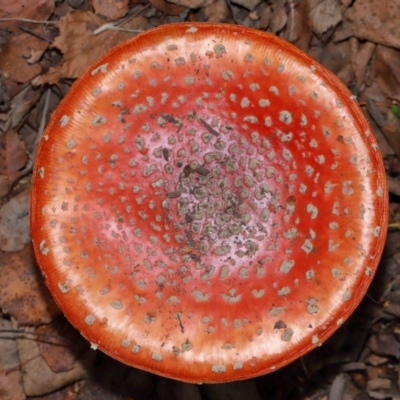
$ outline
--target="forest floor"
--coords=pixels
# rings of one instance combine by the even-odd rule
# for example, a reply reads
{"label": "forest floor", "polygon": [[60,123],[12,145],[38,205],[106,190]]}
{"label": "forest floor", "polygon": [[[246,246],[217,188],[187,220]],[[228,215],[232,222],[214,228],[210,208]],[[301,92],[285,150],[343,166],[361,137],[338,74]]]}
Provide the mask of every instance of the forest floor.
{"label": "forest floor", "polygon": [[[0,4],[0,399],[9,400],[37,399],[56,400],[129,400],[249,400],[347,400],[400,399],[400,109],[400,0],[206,0],[15,0],[2,0]],[[73,83],[90,65],[110,48],[142,31],[164,24],[183,21],[204,21],[237,24],[271,32],[299,47],[339,77],[357,99],[370,123],[385,162],[390,198],[390,222],[386,246],[378,271],[367,294],[353,315],[324,345],[275,373],[244,381],[211,385],[185,384],[125,366],[101,353],[93,351],[61,314],[46,288],[34,258],[29,230],[29,211],[31,176],[39,139],[54,110]]]}

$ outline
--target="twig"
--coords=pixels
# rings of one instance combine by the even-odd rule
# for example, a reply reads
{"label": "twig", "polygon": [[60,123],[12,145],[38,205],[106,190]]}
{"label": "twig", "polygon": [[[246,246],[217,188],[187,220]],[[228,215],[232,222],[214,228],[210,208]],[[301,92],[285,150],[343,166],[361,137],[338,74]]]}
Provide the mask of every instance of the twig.
{"label": "twig", "polygon": [[[57,346],[61,346],[63,347],[69,345],[74,345],[75,342],[67,338],[62,337],[58,335],[52,334],[43,333],[35,332],[29,332],[22,330],[14,330],[12,329],[8,330],[4,330],[0,329],[0,340],[13,339],[18,339],[33,340],[40,343],[49,344]],[[32,335],[36,337],[35,339],[27,338],[26,335]],[[5,334],[13,334],[12,337],[1,336]],[[57,341],[52,341],[53,338]]]}
{"label": "twig", "polygon": [[388,229],[391,230],[400,230],[400,222],[396,222],[388,224]]}
{"label": "twig", "polygon": [[30,29],[25,26],[20,26],[19,29],[39,39],[47,42],[48,43],[52,43],[52,41],[44,36],[37,33]]}
{"label": "twig", "polygon": [[18,21],[31,23],[42,24],[58,24],[58,21],[41,21],[28,19],[22,18],[0,18],[0,22],[9,21]]}
{"label": "twig", "polygon": [[9,368],[4,370],[6,376],[7,375],[15,371],[20,370],[21,367],[33,360],[41,356],[38,354],[34,356],[30,358],[29,358],[23,362],[20,362],[17,366]]}
{"label": "twig", "polygon": [[45,127],[46,123],[46,119],[48,111],[51,91],[50,87],[49,89],[47,89],[44,107],[39,128],[36,136],[34,149],[28,160],[27,164],[21,172],[21,174],[20,178],[24,176],[32,171],[33,165],[37,155],[38,147],[39,142],[42,137]]}
{"label": "twig", "polygon": [[132,14],[126,16],[115,21],[109,22],[101,26],[94,31],[93,34],[96,35],[106,30],[115,30],[133,33],[141,33],[145,31],[143,30],[137,30],[125,28],[117,26],[117,25],[124,24],[128,22],[133,18],[134,18],[141,13],[141,12],[150,7],[150,3],[138,10]]}
{"label": "twig", "polygon": [[37,135],[35,141],[35,145],[39,145],[38,144],[43,134],[45,128],[47,115],[48,111],[50,98],[51,90],[52,89],[48,88],[46,94],[45,102],[43,111],[40,124]]}
{"label": "twig", "polygon": [[141,33],[145,31],[143,30],[138,30],[122,28],[114,25],[118,23],[118,21],[113,22],[107,23],[96,29],[93,33],[95,35],[101,33],[106,30],[114,30],[127,32],[134,33]]}

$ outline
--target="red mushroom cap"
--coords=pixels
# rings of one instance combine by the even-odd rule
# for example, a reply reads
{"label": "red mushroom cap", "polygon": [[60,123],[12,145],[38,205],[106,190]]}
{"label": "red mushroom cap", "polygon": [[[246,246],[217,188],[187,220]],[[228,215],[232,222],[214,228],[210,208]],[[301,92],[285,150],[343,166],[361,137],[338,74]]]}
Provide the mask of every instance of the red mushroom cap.
{"label": "red mushroom cap", "polygon": [[283,366],[324,342],[354,310],[364,295],[375,272],[385,242],[388,213],[384,167],[374,137],[354,98],[339,80],[305,54],[273,35],[238,26],[182,23],[152,29],[111,50],[76,82],[57,110],[41,142],[33,178],[31,220],[34,249],[47,284],[66,317],[95,346],[124,363],[176,379],[192,382],[222,382],[265,374]]}

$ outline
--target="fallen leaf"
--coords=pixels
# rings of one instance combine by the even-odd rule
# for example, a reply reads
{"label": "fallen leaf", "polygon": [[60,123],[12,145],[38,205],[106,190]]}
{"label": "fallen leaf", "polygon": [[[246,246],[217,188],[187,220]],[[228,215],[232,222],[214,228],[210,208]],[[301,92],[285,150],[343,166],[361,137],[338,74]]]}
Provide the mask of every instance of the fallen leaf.
{"label": "fallen leaf", "polygon": [[2,50],[2,57],[0,59],[0,70],[5,78],[11,79],[19,83],[25,83],[30,81],[42,71],[40,64],[29,64],[28,59],[36,52],[42,52],[48,47],[48,43],[32,35],[25,33],[18,35],[13,35]]}
{"label": "fallen leaf", "polygon": [[324,66],[336,75],[345,67],[351,65],[351,50],[349,40],[343,41],[337,44],[330,42],[325,46],[318,60]]}
{"label": "fallen leaf", "polygon": [[110,20],[115,20],[125,16],[128,11],[128,6],[129,0],[92,0],[92,5],[95,11],[95,13],[104,16]]}
{"label": "fallen leaf", "polygon": [[87,375],[87,371],[92,365],[95,353],[91,350],[89,350],[81,356],[74,364],[73,368],[64,372],[53,372],[47,363],[45,359],[41,356],[38,343],[30,338],[18,338],[17,341],[25,392],[27,396],[41,396],[57,390],[78,380],[82,379]]}
{"label": "fallen leaf", "polygon": [[326,32],[333,27],[337,26],[342,19],[342,16],[339,2],[336,0],[307,0],[309,5],[310,13],[310,18],[312,25],[313,30],[317,36],[322,36]]}
{"label": "fallen leaf", "polygon": [[386,123],[381,129],[389,143],[393,149],[396,155],[400,157],[400,119],[395,115],[391,109],[388,109],[386,115]]}
{"label": "fallen leaf", "polygon": [[309,17],[308,8],[306,2],[301,2],[296,6],[290,1],[289,6],[288,18],[285,31],[283,33],[283,38],[287,40],[293,44],[298,48],[306,52],[308,51],[310,42],[312,35],[311,23]]}
{"label": "fallen leaf", "polygon": [[360,88],[362,84],[370,61],[375,51],[376,47],[375,43],[367,42],[360,45],[352,54],[352,64],[354,72],[356,78],[357,88]]}
{"label": "fallen leaf", "polygon": [[174,4],[192,9],[196,9],[204,7],[213,3],[216,0],[169,0],[170,2]]}
{"label": "fallen leaf", "polygon": [[374,366],[382,365],[388,361],[388,358],[386,357],[381,357],[372,353],[367,357],[366,362],[367,363]]}
{"label": "fallen leaf", "polygon": [[0,112],[2,112],[7,111],[9,107],[10,97],[9,89],[6,81],[2,73],[0,71]]}
{"label": "fallen leaf", "polygon": [[332,400],[342,400],[345,390],[346,382],[347,384],[346,378],[344,374],[340,374],[335,377],[335,378],[332,383],[331,387],[329,391],[329,399]]}
{"label": "fallen leaf", "polygon": [[[21,19],[21,18],[39,21],[47,21],[54,12],[55,0],[1,0],[0,5],[0,18],[16,18]],[[19,28],[22,24],[29,27],[35,28],[35,24],[14,20],[16,21],[0,21],[0,29],[6,29],[14,32],[18,32]]]}
{"label": "fallen leaf", "polygon": [[377,379],[372,379],[367,382],[367,389],[370,390],[389,389],[390,389],[391,385],[391,380],[386,378],[375,378]]}
{"label": "fallen leaf", "polygon": [[[0,398],[3,400],[24,400],[26,398],[22,384],[22,379],[21,372],[19,369],[19,359],[16,341],[11,339],[11,335],[3,333],[2,337],[0,339]],[[12,322],[0,318],[0,331],[8,331],[13,329]]]}
{"label": "fallen leaf", "polygon": [[18,321],[19,325],[36,325],[50,322],[56,316],[60,314],[60,311],[56,305],[44,283],[42,276],[35,262],[32,246],[29,243],[22,251],[15,253],[0,253],[0,263],[1,267],[0,282],[0,307],[4,313],[10,314]]}
{"label": "fallen leaf", "polygon": [[344,16],[341,23],[340,23],[338,27],[335,28],[332,38],[332,42],[336,44],[341,42],[341,41],[350,39],[350,38],[354,37],[352,26],[351,22],[347,19],[345,14],[341,14],[344,15]]}
{"label": "fallen leaf", "polygon": [[383,332],[372,335],[368,342],[368,346],[375,354],[383,356],[390,356],[395,358],[399,358],[400,354],[400,344],[392,333],[386,333]]}
{"label": "fallen leaf", "polygon": [[400,0],[389,0],[385,1],[379,0],[356,0],[354,4],[346,14],[347,19],[352,22],[352,29],[356,37],[363,40],[368,40],[372,42],[400,49],[400,43],[399,39],[400,33],[400,14],[398,11],[400,7]]}
{"label": "fallen leaf", "polygon": [[164,0],[149,0],[149,3],[155,7],[157,9],[168,15],[178,16],[179,15],[185,10],[185,7],[176,5],[171,3]]}
{"label": "fallen leaf", "polygon": [[351,64],[351,49],[350,45],[349,40],[339,42],[334,44],[331,40],[326,46],[323,47],[322,52],[314,57],[314,58],[331,71],[347,86],[351,85],[354,81],[354,73],[353,68]]}
{"label": "fallen leaf", "polygon": [[272,16],[272,12],[271,7],[264,2],[262,3],[261,3],[258,10],[260,19],[259,20],[259,29],[267,29],[271,21]]}
{"label": "fallen leaf", "polygon": [[[64,78],[78,78],[93,63],[111,48],[124,41],[132,37],[132,33],[120,31],[105,31],[97,35],[93,35],[93,31],[103,25],[104,21],[94,14],[88,11],[78,11],[68,14],[61,18],[59,22],[59,28],[60,34],[54,41],[53,46],[59,49],[64,54],[61,66],[51,67],[48,72],[32,81],[32,85],[42,85],[46,83],[53,84]],[[135,17],[122,27],[128,29],[142,29],[146,21],[143,17]]]}
{"label": "fallen leaf", "polygon": [[[393,149],[388,142],[377,122],[373,119],[377,118],[379,124],[384,121],[383,127],[386,122],[385,114],[390,107],[390,103],[380,88],[375,77],[373,77],[372,82],[363,91],[359,100],[362,102],[366,102],[366,108],[368,112],[364,114],[368,120],[382,156],[385,159],[393,155],[394,153]],[[372,109],[370,108],[372,103]]]}
{"label": "fallen leaf", "polygon": [[381,89],[385,95],[400,102],[400,53],[395,49],[380,45],[377,45],[373,65],[373,74]]}
{"label": "fallen leaf", "polygon": [[207,6],[202,8],[201,12],[204,17],[204,19],[210,22],[224,22],[229,20],[233,22],[231,16],[231,12],[225,0],[218,0],[213,3]]}
{"label": "fallen leaf", "polygon": [[28,156],[23,142],[19,137],[17,132],[13,130],[10,130],[0,137],[0,173],[9,176],[23,168],[28,160]]}
{"label": "fallen leaf", "polygon": [[[75,382],[57,391],[47,394],[43,396],[35,397],[34,400],[91,400],[88,398],[78,398],[77,395],[80,391],[86,380],[80,380],[82,381]],[[113,400],[110,398],[106,398],[98,397],[94,400]],[[119,397],[118,400],[122,400]],[[130,398],[125,400],[131,400]]]}
{"label": "fallen leaf", "polygon": [[36,104],[39,99],[41,95],[41,89],[34,89],[29,85],[28,85],[19,92],[19,93],[14,96],[11,101],[10,108],[7,113],[0,113],[0,130],[4,132],[14,128],[18,126],[25,117],[32,107]]}
{"label": "fallen leaf", "polygon": [[284,28],[287,22],[287,15],[285,9],[286,0],[278,0],[278,2],[272,6],[273,13],[272,16],[270,24],[270,31],[274,34],[278,33],[280,30]]}
{"label": "fallen leaf", "polygon": [[2,251],[13,252],[21,250],[30,242],[31,238],[30,233],[29,217],[30,195],[30,190],[25,190],[14,197],[0,209],[0,248]]}
{"label": "fallen leaf", "polygon": [[341,6],[342,16],[344,13],[350,6],[353,1],[354,0],[341,0],[340,2],[341,4]]}
{"label": "fallen leaf", "polygon": [[61,317],[53,321],[49,324],[38,327],[35,332],[40,334],[39,340],[37,340],[41,356],[46,360],[46,362],[53,372],[65,372],[73,369],[79,357],[89,350],[89,345],[79,333],[65,318]]}
{"label": "fallen leaf", "polygon": [[369,98],[367,101],[367,108],[368,112],[378,126],[380,128],[384,127],[386,123],[386,118],[383,113],[380,107],[378,107],[373,99]]}
{"label": "fallen leaf", "polygon": [[236,4],[245,8],[251,11],[255,9],[261,2],[263,0],[231,0],[232,3]]}
{"label": "fallen leaf", "polygon": [[28,160],[28,156],[24,144],[20,139],[16,131],[10,130],[0,136],[0,198],[7,194],[12,186],[21,176],[21,169],[24,167]]}

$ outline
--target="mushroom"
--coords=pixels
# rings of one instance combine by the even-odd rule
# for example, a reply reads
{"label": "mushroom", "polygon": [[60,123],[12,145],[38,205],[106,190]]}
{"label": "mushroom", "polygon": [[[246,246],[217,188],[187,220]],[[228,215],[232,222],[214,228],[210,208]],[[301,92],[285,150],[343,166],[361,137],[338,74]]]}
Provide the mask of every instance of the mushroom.
{"label": "mushroom", "polygon": [[33,247],[48,287],[67,318],[96,348],[127,364],[171,378],[191,382],[222,382],[252,377],[272,372],[322,344],[351,314],[362,299],[376,271],[386,237],[388,201],[383,162],[372,133],[354,97],[337,78],[304,53],[273,35],[239,26],[198,23],[179,23],[152,29],[112,49],[79,78],[60,105],[41,140],[33,176],[31,214]]}

